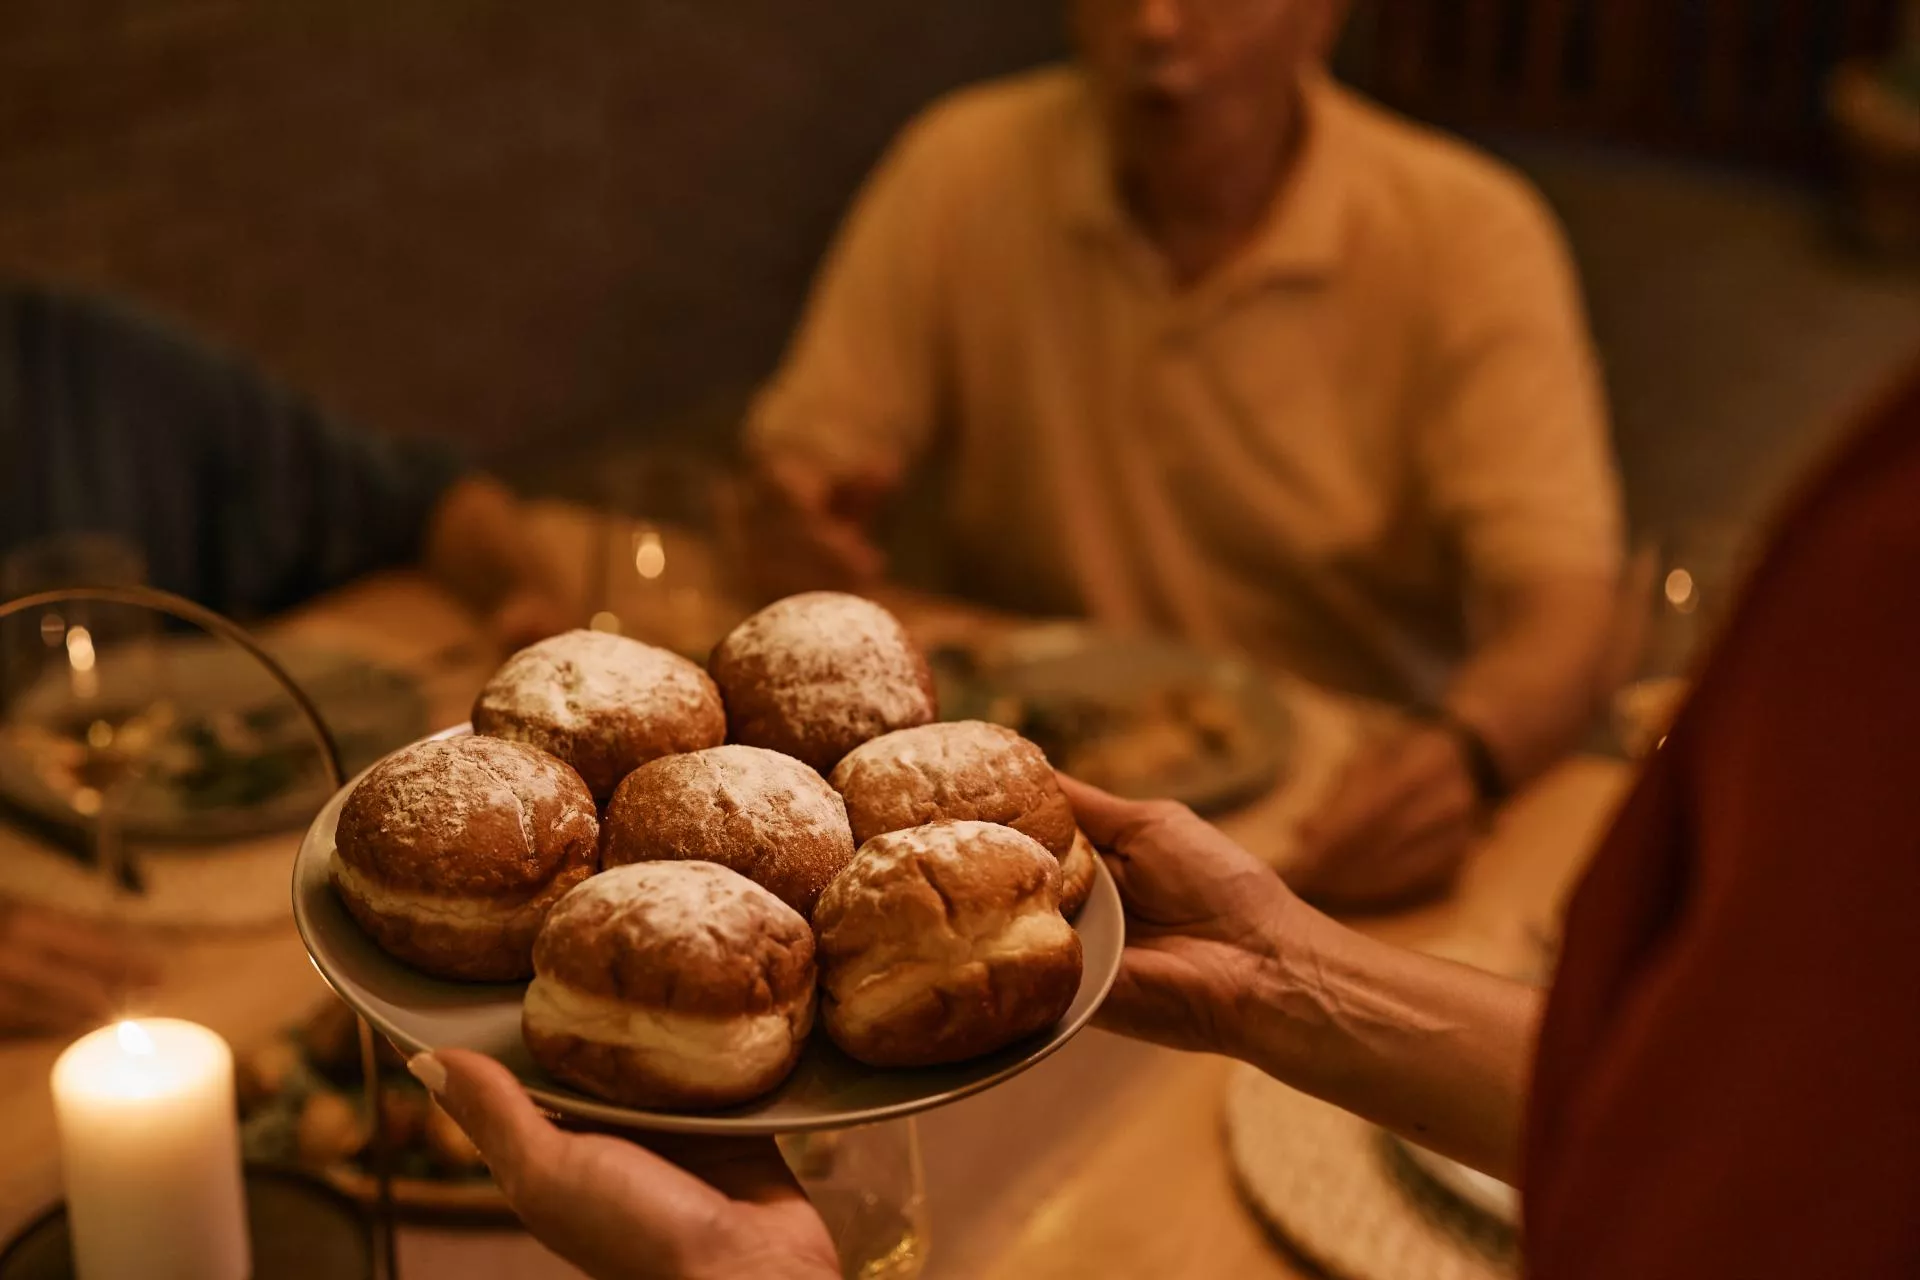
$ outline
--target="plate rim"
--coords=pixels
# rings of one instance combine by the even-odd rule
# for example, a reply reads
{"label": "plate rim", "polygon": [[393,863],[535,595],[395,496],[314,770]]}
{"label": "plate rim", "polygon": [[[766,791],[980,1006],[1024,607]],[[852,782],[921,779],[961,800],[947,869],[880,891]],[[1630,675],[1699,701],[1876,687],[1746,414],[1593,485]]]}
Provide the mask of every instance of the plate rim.
{"label": "plate rim", "polygon": [[[515,1078],[528,1096],[551,1115],[631,1131],[711,1136],[773,1136],[851,1128],[901,1119],[961,1101],[1009,1080],[1054,1055],[1087,1028],[1117,982],[1126,946],[1125,915],[1118,889],[1103,858],[1095,858],[1095,882],[1083,915],[1096,897],[1105,899],[1121,931],[1114,961],[1098,979],[1094,996],[1079,1015],[1055,1023],[1046,1040],[1027,1054],[987,1074],[939,1092],[864,1109],[805,1118],[775,1120],[708,1112],[667,1112],[624,1107],[570,1093],[559,1093],[516,1073]],[[356,774],[325,803],[307,827],[293,861],[289,884],[295,925],[309,960],[334,994],[410,1057],[436,1048],[402,1030],[349,994],[348,983],[331,971],[324,946],[315,946],[315,927],[307,911],[301,889],[303,872],[311,860],[332,856],[331,841],[323,852],[317,848],[322,827],[377,762]],[[435,732],[415,742],[436,741],[472,733],[470,724],[465,723]]]}
{"label": "plate rim", "polygon": [[[1506,1225],[1518,1227],[1520,1221],[1521,1195],[1519,1188],[1410,1141],[1397,1134],[1389,1133],[1389,1137],[1422,1175],[1470,1208]],[[1486,1185],[1477,1179],[1486,1179],[1496,1184],[1498,1189]],[[1462,1177],[1462,1171],[1475,1177]]]}

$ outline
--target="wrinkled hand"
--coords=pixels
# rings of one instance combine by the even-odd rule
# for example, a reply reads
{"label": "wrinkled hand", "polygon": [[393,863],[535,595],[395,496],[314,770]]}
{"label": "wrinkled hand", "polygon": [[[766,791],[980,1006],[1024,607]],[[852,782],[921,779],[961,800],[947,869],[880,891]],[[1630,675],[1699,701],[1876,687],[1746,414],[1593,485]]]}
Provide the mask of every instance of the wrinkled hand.
{"label": "wrinkled hand", "polygon": [[1300,892],[1324,906],[1348,909],[1385,907],[1437,893],[1451,883],[1483,821],[1478,796],[1459,740],[1442,726],[1418,725],[1395,730],[1367,744],[1350,764],[1330,800],[1301,828],[1302,859],[1288,870],[1288,879]]}
{"label": "wrinkled hand", "polygon": [[25,905],[0,903],[0,1034],[27,1034],[60,1031],[120,1017],[127,995],[158,980],[158,961],[146,948],[86,922]]}
{"label": "wrinkled hand", "polygon": [[1127,945],[1118,979],[1098,1015],[1100,1025],[1123,1034],[1190,1051],[1232,1053],[1249,1020],[1247,1008],[1301,904],[1271,869],[1183,805],[1164,801],[1132,803],[1062,775],[1061,780],[1082,830],[1101,852],[1116,881],[1127,912]]}
{"label": "wrinkled hand", "polygon": [[515,1212],[539,1241],[597,1280],[725,1280],[751,1276],[780,1280],[838,1280],[840,1267],[825,1226],[792,1177],[771,1140],[701,1140],[670,1148],[674,1160],[618,1137],[564,1132],[542,1117],[506,1068],[483,1056],[457,1050],[416,1057],[409,1065],[477,1146]]}
{"label": "wrinkled hand", "polygon": [[756,470],[748,507],[753,530],[754,567],[767,594],[776,595],[807,589],[867,590],[880,583],[886,568],[885,554],[873,543],[870,530],[882,506],[898,487],[899,474],[883,468],[842,478],[830,477],[825,470],[797,459],[776,458],[764,460]]}

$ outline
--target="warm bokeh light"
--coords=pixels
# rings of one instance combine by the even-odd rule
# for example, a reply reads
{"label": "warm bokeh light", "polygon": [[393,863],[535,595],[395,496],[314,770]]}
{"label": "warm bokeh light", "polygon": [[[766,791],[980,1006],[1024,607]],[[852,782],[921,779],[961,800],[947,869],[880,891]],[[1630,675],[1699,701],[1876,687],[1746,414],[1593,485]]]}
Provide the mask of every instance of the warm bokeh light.
{"label": "warm bokeh light", "polygon": [[593,614],[589,621],[589,628],[594,631],[612,634],[621,634],[622,630],[621,622],[617,615],[609,611],[601,611]]}
{"label": "warm bokeh light", "polygon": [[70,666],[77,672],[91,672],[95,666],[96,656],[91,634],[88,628],[76,625],[66,631],[66,647]]}
{"label": "warm bokeh light", "polygon": [[656,531],[649,530],[636,537],[634,562],[636,570],[640,577],[650,580],[657,579],[664,573],[666,565],[666,554],[661,535]]}
{"label": "warm bokeh light", "polygon": [[1684,568],[1675,568],[1668,575],[1665,582],[1665,596],[1671,606],[1679,612],[1691,613],[1697,605],[1697,591],[1695,581],[1690,572]]}

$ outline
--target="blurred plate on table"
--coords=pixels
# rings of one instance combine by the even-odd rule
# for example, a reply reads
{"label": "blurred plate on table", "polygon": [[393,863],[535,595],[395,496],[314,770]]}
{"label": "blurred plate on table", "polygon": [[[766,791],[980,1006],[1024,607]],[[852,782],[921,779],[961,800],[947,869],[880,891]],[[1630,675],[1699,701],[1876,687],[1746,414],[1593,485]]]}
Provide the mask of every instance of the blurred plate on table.
{"label": "blurred plate on table", "polygon": [[1031,626],[975,644],[937,648],[932,656],[944,718],[989,720],[1015,729],[1042,746],[1056,767],[1110,791],[1136,798],[1170,798],[1204,811],[1218,811],[1255,798],[1275,786],[1284,772],[1292,736],[1291,717],[1267,676],[1245,661],[1158,637],[1123,635],[1072,623]]}
{"label": "blurred plate on table", "polygon": [[[818,1025],[793,1074],[778,1089],[748,1104],[721,1111],[680,1113],[632,1109],[603,1102],[551,1079],[535,1064],[521,1037],[521,1003],[526,984],[464,984],[427,977],[386,955],[353,923],[328,879],[337,822],[352,783],[329,801],[310,826],[295,862],[293,888],[295,922],[315,965],[341,998],[407,1054],[446,1048],[471,1049],[496,1058],[517,1076],[533,1098],[557,1113],[593,1123],[629,1129],[719,1135],[765,1135],[842,1128],[900,1118],[960,1100],[1018,1075],[1061,1048],[1088,1023],[1116,977],[1124,944],[1123,912],[1116,888],[1102,864],[1090,899],[1074,923],[1083,945],[1084,965],[1080,988],[1067,1013],[1052,1029],[987,1056],[940,1069],[880,1070],[855,1062],[835,1048]],[[464,726],[436,736],[467,732]]]}
{"label": "blurred plate on table", "polygon": [[[80,705],[69,694],[64,669],[50,671],[17,695],[0,720],[0,801],[45,823],[81,830],[87,823],[68,800],[87,754],[81,740],[92,718],[118,720],[135,713],[159,727],[124,803],[121,826],[128,837],[145,843],[211,843],[295,830],[306,824],[330,792],[312,736],[295,703],[260,664],[236,646],[197,635],[161,641],[157,696],[150,668],[136,682],[128,668],[101,663],[97,695]],[[426,701],[414,676],[344,653],[289,644],[268,649],[316,704],[339,746],[349,773],[427,731]],[[162,716],[150,713],[157,701],[167,708]]]}
{"label": "blurred plate on table", "polygon": [[[359,1049],[358,1020],[349,1008],[330,995],[303,1023],[287,1028],[271,1041],[236,1054],[236,1076],[243,1152],[250,1163],[304,1169],[365,1206],[377,1202],[378,1184],[371,1167],[373,1139]],[[506,1219],[513,1216],[471,1143],[405,1070],[404,1059],[389,1051],[378,1055],[382,1105],[388,1129],[392,1201],[399,1210],[422,1215]]]}

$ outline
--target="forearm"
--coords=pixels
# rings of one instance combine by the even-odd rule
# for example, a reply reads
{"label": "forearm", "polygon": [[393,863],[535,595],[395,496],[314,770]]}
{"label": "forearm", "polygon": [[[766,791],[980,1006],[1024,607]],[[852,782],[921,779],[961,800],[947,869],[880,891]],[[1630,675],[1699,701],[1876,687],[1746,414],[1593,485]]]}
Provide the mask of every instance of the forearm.
{"label": "forearm", "polygon": [[436,505],[424,548],[423,565],[429,572],[476,612],[488,613],[516,590],[552,590],[553,571],[524,526],[524,511],[510,490],[492,478],[474,472],[452,483]]}
{"label": "forearm", "polygon": [[1543,996],[1534,988],[1367,938],[1302,905],[1286,921],[1286,934],[1226,1024],[1240,1028],[1229,1051],[1293,1087],[1341,1107],[1435,1151],[1511,1182],[1517,1174],[1527,1081]]}
{"label": "forearm", "polygon": [[1488,743],[1509,786],[1522,785],[1551,764],[1576,742],[1593,715],[1615,609],[1616,583],[1609,577],[1597,575],[1509,588],[1489,602],[1486,633],[1448,687],[1444,702],[1449,712],[1472,727]]}

